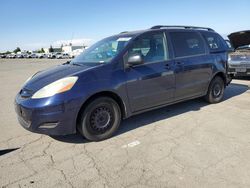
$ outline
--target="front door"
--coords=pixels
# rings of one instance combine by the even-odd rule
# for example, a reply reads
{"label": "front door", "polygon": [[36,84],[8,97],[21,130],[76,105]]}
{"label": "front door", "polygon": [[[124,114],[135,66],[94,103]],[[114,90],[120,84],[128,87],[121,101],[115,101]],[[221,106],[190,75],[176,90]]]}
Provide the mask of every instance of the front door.
{"label": "front door", "polygon": [[165,35],[163,32],[154,32],[149,34],[145,34],[136,39],[128,51],[127,55],[128,57],[132,55],[139,54],[143,60],[143,64],[131,67],[126,68],[127,82],[127,93],[129,98],[130,106],[133,112],[135,112],[149,108],[158,106],[169,102],[174,100],[175,81],[174,70],[174,63],[171,59],[170,61],[169,58],[168,48]]}

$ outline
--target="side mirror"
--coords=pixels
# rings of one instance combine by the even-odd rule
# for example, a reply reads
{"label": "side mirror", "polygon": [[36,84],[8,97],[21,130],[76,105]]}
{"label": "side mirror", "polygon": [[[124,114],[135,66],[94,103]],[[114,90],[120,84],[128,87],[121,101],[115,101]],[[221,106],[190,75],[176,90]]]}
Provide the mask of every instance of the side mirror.
{"label": "side mirror", "polygon": [[143,64],[142,56],[137,54],[135,55],[133,55],[128,58],[128,64],[129,66],[133,66]]}
{"label": "side mirror", "polygon": [[230,53],[236,51],[232,48],[229,48],[228,51]]}

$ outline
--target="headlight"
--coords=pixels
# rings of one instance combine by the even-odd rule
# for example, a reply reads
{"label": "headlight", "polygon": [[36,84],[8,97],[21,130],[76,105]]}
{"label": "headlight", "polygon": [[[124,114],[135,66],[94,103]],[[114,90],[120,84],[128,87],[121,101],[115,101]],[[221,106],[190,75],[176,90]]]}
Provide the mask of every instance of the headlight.
{"label": "headlight", "polygon": [[31,98],[34,99],[50,97],[56,94],[68,91],[69,90],[73,87],[76,82],[78,78],[79,77],[72,76],[74,77],[68,77],[60,79],[44,87],[36,92]]}

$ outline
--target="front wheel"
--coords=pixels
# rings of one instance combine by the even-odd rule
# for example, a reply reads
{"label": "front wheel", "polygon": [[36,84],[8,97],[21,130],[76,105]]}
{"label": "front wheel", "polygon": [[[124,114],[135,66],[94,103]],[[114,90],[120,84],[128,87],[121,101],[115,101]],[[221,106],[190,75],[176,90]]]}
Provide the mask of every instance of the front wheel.
{"label": "front wheel", "polygon": [[112,136],[114,133],[118,128],[120,124],[121,118],[121,111],[119,105],[112,99],[108,97],[101,97],[94,100],[88,104],[84,110],[81,115],[80,122],[78,125],[78,129],[81,134],[87,139],[91,141],[98,141],[106,139]]}
{"label": "front wheel", "polygon": [[224,95],[225,85],[225,84],[222,78],[218,76],[216,76],[211,82],[209,86],[208,91],[205,97],[205,100],[209,103],[213,104],[214,103],[218,103],[222,101]]}

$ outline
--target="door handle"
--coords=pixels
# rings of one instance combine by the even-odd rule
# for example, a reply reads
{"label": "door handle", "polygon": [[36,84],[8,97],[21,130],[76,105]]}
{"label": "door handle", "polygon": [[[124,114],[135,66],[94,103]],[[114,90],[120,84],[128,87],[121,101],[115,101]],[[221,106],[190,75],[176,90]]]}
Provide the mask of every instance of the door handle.
{"label": "door handle", "polygon": [[169,64],[165,64],[165,69],[169,70],[170,69],[170,65]]}
{"label": "door handle", "polygon": [[183,65],[185,63],[181,62],[177,61],[179,62],[176,62],[176,65]]}

